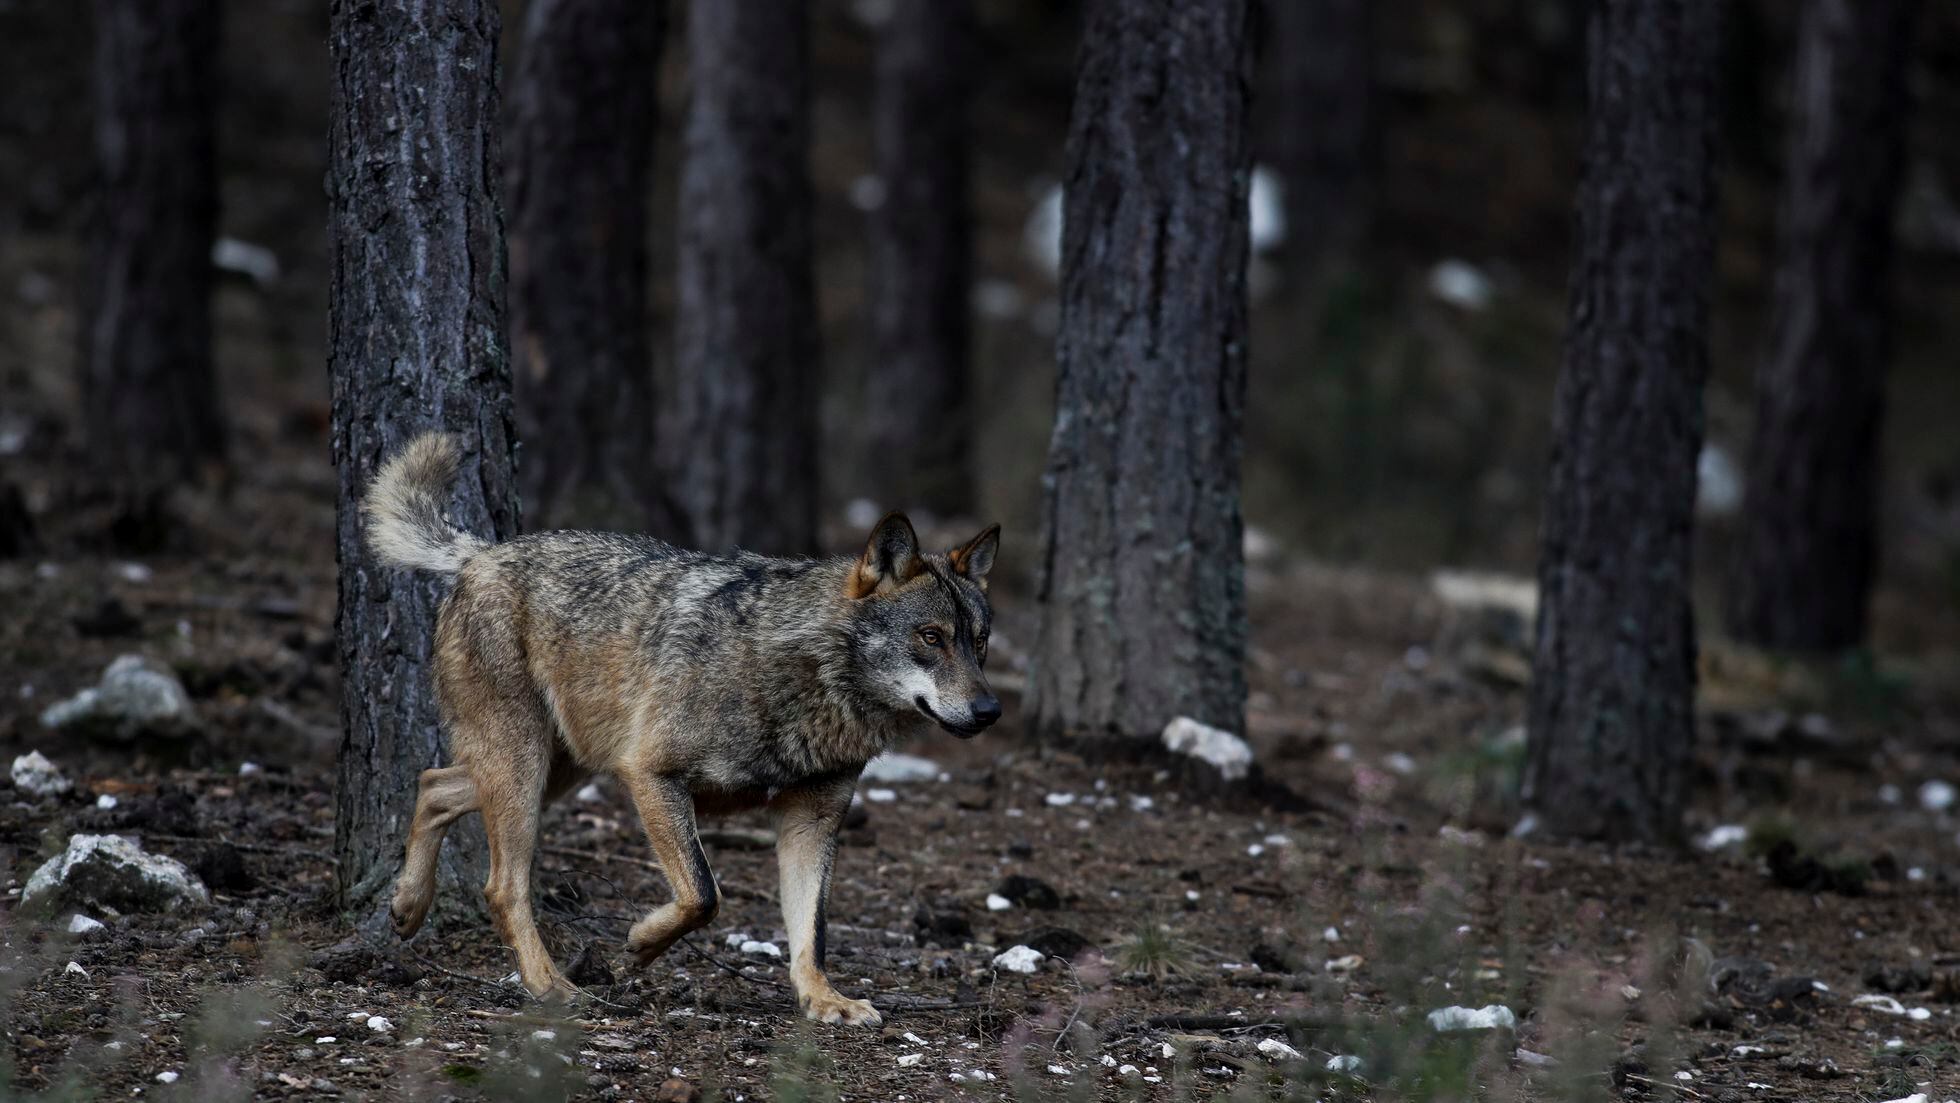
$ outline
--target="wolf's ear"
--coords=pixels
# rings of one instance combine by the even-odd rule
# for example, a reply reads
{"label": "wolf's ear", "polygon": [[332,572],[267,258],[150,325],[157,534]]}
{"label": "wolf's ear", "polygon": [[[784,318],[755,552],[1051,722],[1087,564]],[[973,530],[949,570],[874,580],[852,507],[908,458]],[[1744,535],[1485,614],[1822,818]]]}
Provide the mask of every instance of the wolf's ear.
{"label": "wolf's ear", "polygon": [[955,571],[969,579],[985,590],[987,585],[987,576],[993,564],[999,543],[1000,526],[997,522],[984,530],[964,547],[949,553],[949,559]]}
{"label": "wolf's ear", "polygon": [[862,554],[847,583],[847,595],[855,600],[892,588],[916,577],[924,568],[915,531],[903,512],[894,511],[886,515],[873,529]]}

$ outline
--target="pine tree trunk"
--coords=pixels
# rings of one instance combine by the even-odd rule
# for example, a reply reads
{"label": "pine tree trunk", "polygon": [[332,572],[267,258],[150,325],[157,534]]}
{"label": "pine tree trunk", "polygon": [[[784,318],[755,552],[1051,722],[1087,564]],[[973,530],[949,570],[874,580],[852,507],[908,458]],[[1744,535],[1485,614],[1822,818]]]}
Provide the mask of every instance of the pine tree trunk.
{"label": "pine tree trunk", "polygon": [[970,290],[969,134],[967,108],[972,29],[970,0],[898,0],[880,43],[874,116],[877,167],[886,195],[870,221],[871,314],[873,346],[864,405],[874,497],[944,516],[970,514],[976,506],[970,456],[973,423],[968,398]]}
{"label": "pine tree trunk", "polygon": [[648,237],[653,148],[657,125],[657,77],[665,5],[659,0],[531,0],[512,97],[515,118],[510,180],[513,370],[523,447],[520,468],[527,519],[534,528],[648,529],[662,536],[679,535],[654,455],[653,366],[648,311]]}
{"label": "pine tree trunk", "polygon": [[673,427],[663,434],[664,467],[684,502],[695,544],[715,551],[735,545],[766,553],[804,553],[816,550],[816,448],[819,353],[813,271],[808,112],[807,8],[803,1],[721,0],[691,7],[688,22],[691,84],[680,192],[676,371]]}
{"label": "pine tree trunk", "polygon": [[1028,706],[1037,732],[1154,739],[1169,720],[1182,715],[1236,731],[1244,722],[1246,632],[1239,483],[1245,375],[1248,146],[1246,128],[1248,59],[1245,0],[1093,0],[1089,5],[1068,144],[1056,421],[1047,464],[1039,626]]}
{"label": "pine tree trunk", "polygon": [[1568,330],[1555,398],[1554,446],[1542,533],[1536,654],[1530,697],[1526,799],[1550,833],[1612,839],[1666,840],[1677,832],[1694,738],[1695,643],[1690,599],[1692,514],[1702,419],[1715,214],[1714,163],[1719,6],[1698,0],[1602,0],[1590,26],[1588,139],[1577,205]]}
{"label": "pine tree trunk", "polygon": [[1356,245],[1370,220],[1379,158],[1375,52],[1375,0],[1268,0],[1270,38],[1265,48],[1274,72],[1271,147],[1283,180],[1287,236],[1285,251],[1289,266],[1301,278],[1312,280],[1329,256]]}
{"label": "pine tree trunk", "polygon": [[[427,429],[452,430],[464,444],[464,465],[447,513],[457,525],[486,537],[507,538],[519,529],[504,293],[505,256],[499,199],[498,18],[495,0],[337,0],[330,8],[330,41],[335,70],[329,179],[333,265],[330,336],[334,460],[339,479],[337,639],[343,683],[335,842],[341,902],[365,921],[385,912],[387,891],[400,863],[420,770],[440,764],[443,753],[428,661],[436,610],[448,580],[382,568],[367,549],[359,502],[374,472],[407,441]],[[456,824],[442,850],[441,885],[475,909],[484,876],[482,830],[473,817]]]}
{"label": "pine tree trunk", "polygon": [[1757,378],[1757,424],[1749,460],[1744,532],[1730,583],[1729,629],[1740,639],[1772,648],[1819,652],[1857,646],[1865,637],[1868,599],[1877,561],[1876,520],[1884,378],[1891,358],[1893,225],[1903,170],[1908,100],[1906,75],[1917,0],[1809,0],[1804,9],[1796,55],[1779,252],[1768,353]]}
{"label": "pine tree trunk", "polygon": [[95,145],[101,184],[90,232],[92,254],[81,325],[83,425],[91,454],[123,488],[143,493],[204,474],[225,457],[224,426],[213,373],[211,327],[212,265],[218,201],[215,154],[219,23],[218,0],[96,0]]}

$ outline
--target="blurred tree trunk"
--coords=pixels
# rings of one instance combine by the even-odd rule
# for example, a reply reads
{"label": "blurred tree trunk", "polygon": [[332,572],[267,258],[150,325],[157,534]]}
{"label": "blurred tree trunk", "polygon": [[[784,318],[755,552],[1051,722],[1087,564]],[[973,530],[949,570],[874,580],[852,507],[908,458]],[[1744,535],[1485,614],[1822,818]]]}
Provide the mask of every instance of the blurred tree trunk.
{"label": "blurred tree trunk", "polygon": [[533,0],[526,14],[522,51],[512,94],[515,120],[510,182],[513,370],[524,450],[520,466],[527,518],[533,527],[646,528],[662,536],[680,535],[654,456],[653,366],[648,311],[648,239],[653,146],[657,127],[657,80],[665,6],[661,0]]}
{"label": "blurred tree trunk", "polygon": [[1040,616],[1029,702],[1033,724],[1041,733],[1153,738],[1180,714],[1237,731],[1244,722],[1246,632],[1239,483],[1245,376],[1248,146],[1246,113],[1248,64],[1246,0],[1092,0],[1088,7],[1068,143],[1056,420],[1047,464]]}
{"label": "blurred tree trunk", "polygon": [[1909,97],[1906,79],[1917,0],[1809,0],[1804,8],[1795,61],[1778,263],[1768,354],[1757,377],[1757,423],[1749,460],[1744,532],[1730,583],[1729,627],[1737,638],[1769,647],[1806,651],[1834,651],[1862,643],[1877,553],[1878,436],[1892,340],[1894,219],[1903,170]]}
{"label": "blurred tree trunk", "polygon": [[870,280],[873,347],[864,406],[874,496],[895,505],[928,510],[940,516],[971,513],[976,506],[970,456],[973,429],[969,390],[970,249],[968,88],[972,49],[970,0],[898,0],[880,41],[874,114],[875,158],[886,196],[870,219]]}
{"label": "blurred tree trunk", "polygon": [[1695,639],[1690,601],[1692,516],[1702,419],[1715,214],[1716,65],[1721,6],[1696,0],[1602,0],[1590,26],[1588,137],[1577,203],[1568,329],[1555,398],[1554,445],[1542,531],[1536,652],[1530,696],[1526,799],[1550,833],[1613,839],[1667,840],[1677,832],[1694,738]]}
{"label": "blurred tree trunk", "polygon": [[82,315],[82,422],[91,456],[125,488],[141,494],[206,473],[225,458],[225,431],[212,365],[211,301],[218,198],[215,155],[220,33],[217,0],[96,0],[95,147],[101,185],[91,225],[91,262]]}
{"label": "blurred tree trunk", "polygon": [[812,201],[808,176],[809,106],[806,4],[801,0],[724,0],[690,7],[688,26],[691,87],[680,190],[675,418],[663,436],[664,468],[684,501],[695,544],[715,551],[735,545],[767,553],[805,553],[815,550],[818,479],[816,448],[819,360],[812,246]]}
{"label": "blurred tree trunk", "polygon": [[1332,256],[1357,246],[1371,218],[1379,158],[1376,56],[1376,0],[1267,0],[1268,39],[1266,47],[1273,100],[1270,112],[1272,154],[1283,180],[1287,236],[1285,253],[1290,271],[1299,278],[1312,282]]}
{"label": "blurred tree trunk", "polygon": [[[408,440],[428,429],[452,430],[464,444],[464,468],[447,511],[457,525],[487,537],[506,538],[519,530],[504,294],[505,254],[499,201],[498,16],[495,0],[335,0],[330,9],[330,44],[335,69],[329,178],[333,272],[330,305],[330,360],[334,462],[338,472],[339,652],[343,694],[335,841],[341,903],[364,921],[385,916],[388,888],[399,867],[420,771],[442,761],[441,727],[428,668],[433,626],[445,582],[433,576],[381,569],[366,547],[359,501],[376,469]],[[442,850],[441,885],[477,910],[484,876],[482,829],[473,817],[455,826]]]}

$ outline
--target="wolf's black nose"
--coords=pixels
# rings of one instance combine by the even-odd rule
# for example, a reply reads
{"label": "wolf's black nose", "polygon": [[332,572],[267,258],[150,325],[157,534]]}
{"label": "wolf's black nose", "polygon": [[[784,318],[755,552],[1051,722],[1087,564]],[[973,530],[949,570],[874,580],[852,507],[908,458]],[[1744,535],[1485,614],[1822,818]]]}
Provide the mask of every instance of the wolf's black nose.
{"label": "wolf's black nose", "polygon": [[981,726],[990,725],[999,719],[1002,713],[999,700],[992,693],[971,701],[970,709],[975,723]]}

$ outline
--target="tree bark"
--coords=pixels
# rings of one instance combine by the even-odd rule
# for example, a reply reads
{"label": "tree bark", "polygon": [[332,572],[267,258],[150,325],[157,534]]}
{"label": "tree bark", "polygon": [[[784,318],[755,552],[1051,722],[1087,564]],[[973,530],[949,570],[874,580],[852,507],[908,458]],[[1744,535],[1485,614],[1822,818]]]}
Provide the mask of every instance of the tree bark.
{"label": "tree bark", "polygon": [[807,8],[803,0],[723,0],[691,7],[688,22],[692,93],[685,132],[679,215],[677,341],[674,427],[664,435],[666,469],[684,504],[695,544],[717,550],[737,545],[766,553],[804,553],[816,550],[816,448],[819,353],[814,286],[808,148]]}
{"label": "tree bark", "polygon": [[1602,0],[1590,25],[1588,138],[1577,204],[1568,330],[1555,397],[1554,442],[1542,535],[1535,665],[1530,696],[1526,799],[1550,834],[1659,841],[1677,833],[1694,737],[1695,642],[1690,601],[1692,515],[1702,420],[1715,215],[1716,64],[1721,6],[1697,0]]}
{"label": "tree bark", "polygon": [[225,430],[212,365],[211,296],[214,280],[210,259],[218,208],[215,150],[219,25],[218,0],[96,0],[95,147],[100,177],[81,330],[83,425],[91,454],[123,488],[146,492],[208,473],[225,456]]}
{"label": "tree bark", "polygon": [[1779,250],[1768,352],[1757,376],[1756,428],[1749,458],[1743,535],[1730,584],[1729,628],[1738,639],[1773,648],[1822,653],[1855,646],[1865,639],[1868,601],[1877,561],[1878,436],[1892,340],[1894,223],[1905,156],[1907,72],[1917,0],[1810,0],[1804,8],[1796,53]]}
{"label": "tree bark", "polygon": [[1287,235],[1285,254],[1292,271],[1311,281],[1331,255],[1356,246],[1370,220],[1379,160],[1375,23],[1376,0],[1268,0],[1269,33],[1267,51],[1273,72],[1272,149],[1283,180]]}
{"label": "tree bark", "polygon": [[970,456],[973,430],[969,391],[970,248],[968,95],[972,29],[970,0],[898,0],[879,44],[874,119],[877,169],[885,188],[884,201],[870,219],[871,314],[873,346],[864,405],[875,494],[896,505],[927,510],[942,517],[970,514],[976,506]]}
{"label": "tree bark", "polygon": [[1039,627],[1028,704],[1035,728],[1045,734],[1154,738],[1177,715],[1237,731],[1244,720],[1246,631],[1239,484],[1245,376],[1248,147],[1246,124],[1248,60],[1245,0],[1092,0],[1088,9],[1068,144],[1056,419],[1046,468]]}
{"label": "tree bark", "polygon": [[[335,68],[329,179],[333,265],[330,338],[334,462],[338,473],[339,652],[343,686],[335,842],[341,903],[365,921],[385,913],[388,887],[398,869],[420,772],[444,758],[429,666],[434,619],[447,580],[381,568],[367,547],[359,503],[375,470],[406,441],[431,428],[457,433],[466,455],[448,512],[455,524],[487,537],[507,538],[519,528],[505,308],[505,256],[499,199],[498,18],[495,0],[333,0],[329,39]],[[481,827],[472,819],[457,825],[442,850],[440,884],[476,910],[484,873]]]}
{"label": "tree bark", "polygon": [[512,95],[514,120],[510,181],[513,359],[523,449],[520,470],[527,516],[533,527],[644,528],[663,536],[678,536],[673,510],[656,467],[652,352],[648,308],[648,233],[653,151],[657,124],[657,78],[665,5],[659,0],[532,0],[526,16],[522,51]]}

